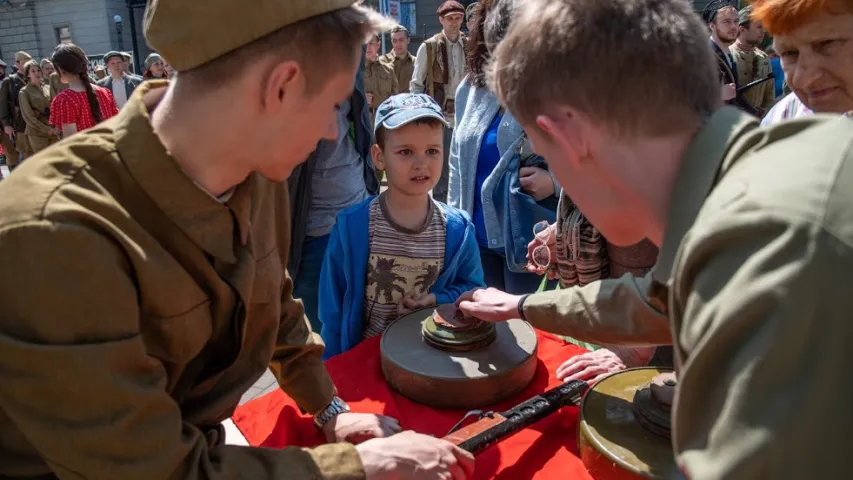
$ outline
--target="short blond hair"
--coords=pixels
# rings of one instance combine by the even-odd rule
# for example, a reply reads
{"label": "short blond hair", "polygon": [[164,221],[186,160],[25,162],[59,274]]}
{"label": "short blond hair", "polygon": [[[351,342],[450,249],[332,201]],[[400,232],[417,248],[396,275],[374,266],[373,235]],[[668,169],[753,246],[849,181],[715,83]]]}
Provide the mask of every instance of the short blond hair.
{"label": "short blond hair", "polygon": [[708,44],[707,29],[685,0],[526,0],[520,3],[507,36],[496,48],[489,74],[489,85],[513,115],[525,125],[533,125],[537,116],[547,112],[550,105],[568,105],[619,135],[635,136],[644,135],[658,136],[673,133],[709,115],[721,104],[719,75]]}

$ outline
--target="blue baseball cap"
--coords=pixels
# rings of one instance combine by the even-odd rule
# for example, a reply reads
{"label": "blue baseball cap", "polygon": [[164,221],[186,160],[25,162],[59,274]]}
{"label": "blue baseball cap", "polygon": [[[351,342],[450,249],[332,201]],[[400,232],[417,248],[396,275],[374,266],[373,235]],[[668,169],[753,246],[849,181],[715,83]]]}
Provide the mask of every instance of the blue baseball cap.
{"label": "blue baseball cap", "polygon": [[440,107],[434,99],[425,94],[413,94],[407,93],[393,96],[382,103],[376,111],[374,134],[382,127],[390,130],[394,130],[418,119],[433,118],[441,121],[445,126],[449,126]]}

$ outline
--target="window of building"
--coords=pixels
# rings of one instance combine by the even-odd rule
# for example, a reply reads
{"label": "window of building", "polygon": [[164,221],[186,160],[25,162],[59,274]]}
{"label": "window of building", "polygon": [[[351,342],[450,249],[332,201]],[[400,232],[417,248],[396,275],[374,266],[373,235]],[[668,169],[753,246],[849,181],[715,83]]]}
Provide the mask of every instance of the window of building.
{"label": "window of building", "polygon": [[66,25],[64,26],[56,27],[55,30],[58,44],[68,44],[72,43],[70,27]]}

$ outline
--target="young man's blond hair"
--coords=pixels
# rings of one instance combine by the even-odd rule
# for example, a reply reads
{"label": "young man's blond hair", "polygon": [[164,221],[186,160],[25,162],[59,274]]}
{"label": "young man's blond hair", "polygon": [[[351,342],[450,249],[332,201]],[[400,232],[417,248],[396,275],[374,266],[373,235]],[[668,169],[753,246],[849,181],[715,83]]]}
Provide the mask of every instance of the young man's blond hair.
{"label": "young man's blond hair", "polygon": [[523,124],[534,124],[535,117],[554,104],[570,105],[596,121],[624,134],[665,134],[681,127],[688,120],[707,115],[719,105],[720,84],[709,47],[707,30],[685,0],[665,0],[652,2],[643,0],[527,0],[519,10],[508,35],[495,51],[490,84],[501,100]]}

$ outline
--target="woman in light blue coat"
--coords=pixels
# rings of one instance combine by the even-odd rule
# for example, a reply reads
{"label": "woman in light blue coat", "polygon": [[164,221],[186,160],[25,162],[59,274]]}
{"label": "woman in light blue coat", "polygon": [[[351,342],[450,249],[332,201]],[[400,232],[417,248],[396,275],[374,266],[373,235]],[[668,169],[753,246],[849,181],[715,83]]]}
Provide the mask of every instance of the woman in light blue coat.
{"label": "woman in light blue coat", "polygon": [[486,87],[485,70],[491,52],[507,31],[516,0],[484,0],[469,42],[469,73],[456,92],[456,126],[451,143],[448,204],[468,212],[473,221],[479,246],[486,285],[511,293],[522,294],[536,291],[542,278],[525,271],[527,246],[533,237],[533,226],[542,219],[554,223],[560,188],[543,159],[533,154],[522,128],[509,112],[505,112],[496,96]]}

